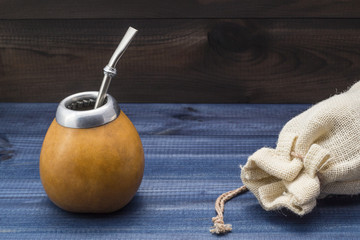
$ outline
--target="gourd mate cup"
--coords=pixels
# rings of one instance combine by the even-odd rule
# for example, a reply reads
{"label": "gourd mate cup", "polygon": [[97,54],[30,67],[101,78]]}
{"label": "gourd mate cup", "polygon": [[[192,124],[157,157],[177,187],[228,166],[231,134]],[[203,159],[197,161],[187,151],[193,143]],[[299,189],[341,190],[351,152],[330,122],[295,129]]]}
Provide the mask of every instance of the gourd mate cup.
{"label": "gourd mate cup", "polygon": [[[111,95],[106,94],[108,83],[100,103],[98,103],[100,92],[84,92],[72,95],[61,101],[57,109],[56,115],[47,132],[44,140],[40,156],[40,175],[43,186],[50,200],[62,209],[72,212],[95,213],[106,213],[118,210],[125,206],[133,197],[137,191],[142,180],[144,168],[144,153],[140,137],[132,123],[120,109],[115,99]],[[108,65],[103,72],[111,67],[116,71],[114,67]],[[106,77],[111,79],[114,75]],[[94,108],[96,102],[98,106]]]}

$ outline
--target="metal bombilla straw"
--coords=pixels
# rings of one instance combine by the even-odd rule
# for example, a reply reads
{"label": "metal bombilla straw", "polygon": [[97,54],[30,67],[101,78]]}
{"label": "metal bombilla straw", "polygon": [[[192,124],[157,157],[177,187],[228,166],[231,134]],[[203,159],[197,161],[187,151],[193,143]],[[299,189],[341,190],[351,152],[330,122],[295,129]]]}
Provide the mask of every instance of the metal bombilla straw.
{"label": "metal bombilla straw", "polygon": [[117,63],[125,51],[136,34],[137,30],[131,27],[129,27],[126,33],[116,49],[108,63],[104,68],[104,77],[97,97],[94,109],[95,109],[103,105],[112,78],[115,77],[116,73],[116,68],[115,68]]}

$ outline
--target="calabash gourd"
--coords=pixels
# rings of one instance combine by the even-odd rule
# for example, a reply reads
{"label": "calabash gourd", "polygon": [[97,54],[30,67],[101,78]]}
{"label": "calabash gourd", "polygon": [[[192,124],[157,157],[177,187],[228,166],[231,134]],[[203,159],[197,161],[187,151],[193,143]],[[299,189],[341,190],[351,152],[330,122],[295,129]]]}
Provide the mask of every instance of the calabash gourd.
{"label": "calabash gourd", "polygon": [[[83,128],[68,127],[64,126],[76,120],[92,120],[95,125],[97,120],[94,116],[106,116],[107,110],[117,106],[116,101],[112,104],[108,102],[103,106],[94,110],[85,110],[81,111],[63,108],[71,108],[71,102],[77,102],[86,95],[79,93],[76,98],[72,96],[60,103],[57,114],[58,121],[54,119],[48,130],[43,143],[40,158],[40,176],[44,188],[51,201],[61,208],[71,212],[96,213],[106,213],[118,210],[125,206],[132,199],[139,187],[143,176],[144,166],[144,152],[140,138],[134,126],[125,113],[119,110],[115,117],[111,117],[109,122],[102,125]],[[63,121],[62,125],[57,122],[71,116],[75,111],[74,119],[66,119],[68,123]],[[66,112],[58,115],[60,107]],[[88,116],[77,117],[77,112]],[[96,96],[98,92],[93,92],[92,96]],[[107,99],[112,98],[109,94]]]}

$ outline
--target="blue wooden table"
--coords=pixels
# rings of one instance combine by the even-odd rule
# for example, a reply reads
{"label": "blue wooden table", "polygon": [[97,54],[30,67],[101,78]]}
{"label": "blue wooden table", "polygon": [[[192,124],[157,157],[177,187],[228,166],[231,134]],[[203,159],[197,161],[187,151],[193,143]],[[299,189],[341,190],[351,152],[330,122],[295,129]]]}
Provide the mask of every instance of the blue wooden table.
{"label": "blue wooden table", "polygon": [[225,209],[225,222],[233,224],[233,231],[227,235],[217,236],[210,234],[211,218],[215,216],[214,203],[218,195],[241,185],[239,164],[244,164],[251,153],[265,145],[274,147],[280,130],[289,119],[308,108],[308,105],[285,105],[165,104],[120,104],[123,110],[133,122],[140,134],[144,145],[146,162],[144,177],[140,189],[132,202],[120,211],[110,214],[75,214],[66,212],[58,208],[49,201],[40,183],[38,164],[42,142],[48,127],[54,117],[57,104],[28,104],[0,103],[0,239],[221,239],[304,239],[304,237],[316,239],[360,238],[360,198],[356,196],[350,197],[333,197],[318,201],[318,205],[313,212],[303,217],[299,217],[285,210],[269,212],[264,211],[250,192],[241,195],[229,202]]}

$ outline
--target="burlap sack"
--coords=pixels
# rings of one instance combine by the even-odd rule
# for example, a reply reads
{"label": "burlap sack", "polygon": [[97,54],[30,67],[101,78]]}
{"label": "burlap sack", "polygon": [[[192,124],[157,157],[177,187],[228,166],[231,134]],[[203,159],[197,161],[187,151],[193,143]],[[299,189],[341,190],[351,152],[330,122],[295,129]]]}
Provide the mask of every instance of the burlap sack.
{"label": "burlap sack", "polygon": [[242,167],[241,178],[246,187],[255,195],[265,210],[273,210],[285,207],[299,215],[303,215],[310,212],[316,206],[316,199],[332,194],[343,194],[352,195],[360,193],[360,81],[346,92],[332,97],[317,104],[289,121],[280,132],[276,149],[268,148],[262,148],[249,157],[246,165]]}

